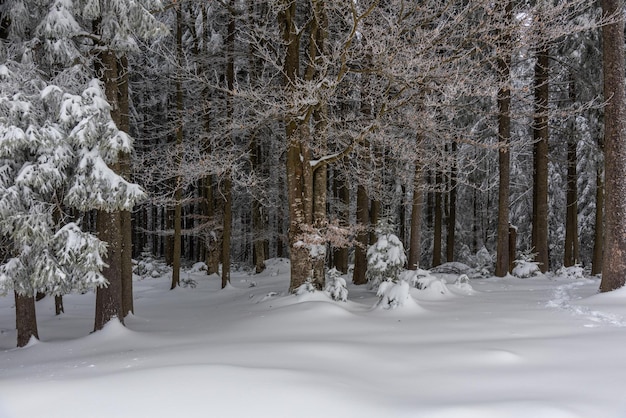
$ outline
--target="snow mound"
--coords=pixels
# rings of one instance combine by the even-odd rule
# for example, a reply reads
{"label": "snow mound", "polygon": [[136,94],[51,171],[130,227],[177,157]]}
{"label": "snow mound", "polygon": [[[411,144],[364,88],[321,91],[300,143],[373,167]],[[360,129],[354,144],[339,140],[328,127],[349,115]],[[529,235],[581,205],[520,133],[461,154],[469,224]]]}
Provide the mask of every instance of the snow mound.
{"label": "snow mound", "polygon": [[458,275],[465,274],[469,276],[475,272],[475,269],[466,264],[459,262],[446,262],[430,269],[430,273],[449,274],[453,274]]}
{"label": "snow mound", "polygon": [[109,322],[106,323],[102,329],[91,333],[83,338],[85,342],[98,345],[103,344],[113,345],[115,341],[128,340],[132,334],[134,336],[134,332],[123,325],[120,321],[113,317]]}
{"label": "snow mound", "polygon": [[410,294],[410,286],[408,282],[402,280],[396,283],[388,281],[381,282],[377,292],[379,299],[374,307],[383,310],[422,310]]}
{"label": "snow mound", "polygon": [[556,271],[556,276],[559,278],[577,280],[585,279],[584,268],[579,265],[576,265],[568,267],[563,266]]}
{"label": "snow mound", "polygon": [[471,295],[476,293],[470,283],[470,278],[465,274],[461,274],[455,281],[453,285],[448,285],[448,289],[455,293],[466,295]]}
{"label": "snow mound", "polygon": [[538,263],[533,261],[521,260],[514,260],[515,266],[510,274],[518,278],[528,278],[539,275],[540,271]]}
{"label": "snow mound", "polygon": [[264,274],[273,277],[290,272],[290,261],[285,258],[273,258],[265,261],[265,265],[266,267],[262,274]]}
{"label": "snow mound", "polygon": [[205,262],[198,262],[194,264],[193,264],[189,270],[187,271],[190,273],[197,273],[209,270]]}

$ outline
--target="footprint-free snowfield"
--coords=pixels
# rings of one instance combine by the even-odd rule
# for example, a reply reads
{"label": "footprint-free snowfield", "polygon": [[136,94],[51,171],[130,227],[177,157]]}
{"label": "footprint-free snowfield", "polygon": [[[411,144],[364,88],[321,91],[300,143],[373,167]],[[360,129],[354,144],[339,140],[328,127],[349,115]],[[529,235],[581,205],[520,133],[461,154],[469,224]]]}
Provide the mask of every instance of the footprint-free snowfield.
{"label": "footprint-free snowfield", "polygon": [[197,271],[182,274],[193,285],[170,291],[168,276],[135,280],[135,315],[126,319],[126,328],[111,322],[103,331],[89,334],[93,327],[94,294],[65,296],[65,314],[55,317],[51,298],[37,302],[40,341],[15,350],[13,296],[0,297],[0,418],[243,417],[291,417],[564,418],[616,418],[626,416],[626,290],[598,295],[599,279],[575,279],[551,275],[526,279],[506,278],[473,279],[468,286],[455,286],[455,275],[439,276],[447,285],[424,290],[410,289],[412,302],[392,311],[374,307],[378,298],[373,290],[349,284],[348,302],[333,301],[321,292],[297,296],[287,294],[289,266],[286,260],[270,260],[266,271],[259,275],[233,273],[232,286],[221,291],[219,278]]}

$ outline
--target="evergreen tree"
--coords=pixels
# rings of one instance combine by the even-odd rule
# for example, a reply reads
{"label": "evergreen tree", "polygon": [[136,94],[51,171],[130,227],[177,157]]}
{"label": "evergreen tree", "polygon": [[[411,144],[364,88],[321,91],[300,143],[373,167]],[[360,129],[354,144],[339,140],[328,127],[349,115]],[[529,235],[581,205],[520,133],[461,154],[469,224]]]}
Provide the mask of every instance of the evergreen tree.
{"label": "evergreen tree", "polygon": [[83,291],[107,285],[107,281],[100,271],[105,267],[106,243],[80,228],[80,220],[73,221],[68,214],[68,208],[83,211],[94,209],[110,210],[129,209],[143,196],[142,190],[114,173],[108,166],[116,161],[120,152],[130,150],[131,144],[130,138],[116,128],[99,82],[94,80],[83,86],[74,94],[65,88],[47,83],[32,63],[20,63],[9,60],[0,69],[0,156],[0,228],[5,244],[5,257],[0,266],[0,289],[5,292],[11,288],[19,299],[16,303],[19,347],[25,345],[31,336],[36,336],[36,323],[24,324],[21,320],[34,321],[34,304],[27,318],[21,318],[19,312],[25,312],[21,302],[32,304],[35,294],[42,293],[56,296],[75,291]]}

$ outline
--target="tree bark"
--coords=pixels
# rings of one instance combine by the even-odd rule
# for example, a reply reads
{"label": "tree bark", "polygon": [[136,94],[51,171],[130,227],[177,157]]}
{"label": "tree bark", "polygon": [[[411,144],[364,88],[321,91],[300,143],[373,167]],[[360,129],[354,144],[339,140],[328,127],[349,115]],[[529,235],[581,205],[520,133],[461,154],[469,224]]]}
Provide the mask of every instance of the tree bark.
{"label": "tree bark", "polygon": [[224,288],[230,283],[231,267],[230,269],[231,259],[231,248],[232,226],[232,183],[229,175],[228,174],[223,183],[223,197],[224,201],[223,222],[222,245],[222,251],[221,262],[222,266],[221,277],[221,287]]}
{"label": "tree bark", "polygon": [[547,45],[543,45],[537,49],[537,61],[535,67],[534,93],[535,97],[535,112],[533,130],[534,144],[534,168],[532,244],[537,255],[535,259],[539,264],[540,272],[546,272],[549,267],[548,244],[548,144],[549,134],[548,130],[549,70],[549,53]]}
{"label": "tree bark", "polygon": [[603,260],[604,224],[604,192],[603,169],[602,165],[599,161],[596,170],[596,206],[594,228],[595,229],[592,262],[592,267],[591,274],[594,275],[602,274]]}
{"label": "tree bark", "polygon": [[[341,226],[348,226],[349,222],[350,194],[349,187],[346,180],[335,172],[334,180],[334,184],[335,195],[338,206],[338,217]],[[335,248],[333,256],[334,266],[337,270],[344,274],[348,273],[348,248]]]}
{"label": "tree bark", "polygon": [[[133,231],[132,216],[130,211],[121,211],[122,235],[122,279],[123,305],[122,314],[125,316],[130,313],[134,313],[132,265],[133,249]],[[128,63],[127,56],[123,55],[117,60],[119,80],[118,86],[119,106],[119,121],[116,121],[119,129],[130,134],[130,125],[129,86]],[[131,172],[131,156],[125,153],[120,156],[120,165],[121,173],[126,180],[130,180]]]}
{"label": "tree bark", "polygon": [[442,174],[438,171],[435,176],[435,189],[436,187],[434,198],[434,222],[433,245],[433,251],[432,266],[434,267],[441,264],[442,246],[443,211],[442,202],[442,193],[441,189],[443,188],[442,179]]}
{"label": "tree bark", "polygon": [[210,224],[211,230],[206,233],[206,255],[207,275],[216,274],[219,272],[220,255],[221,251],[220,240],[220,234],[216,229],[216,206],[213,187],[212,176],[208,176],[205,180],[206,206],[207,220]]}
{"label": "tree bark", "polygon": [[105,267],[102,272],[109,284],[105,287],[98,287],[96,294],[96,306],[94,330],[97,331],[102,329],[111,319],[116,318],[123,324],[122,293],[122,279],[121,264],[122,266],[121,241],[122,237],[120,212],[108,212],[102,211],[98,211],[97,224],[98,238],[108,243],[108,249],[107,254],[103,261],[110,267]]}
{"label": "tree bark", "polygon": [[449,205],[447,228],[446,253],[446,258],[448,262],[454,261],[455,238],[456,224],[457,184],[457,167],[456,165],[457,143],[452,141],[451,147],[452,159],[452,164],[450,176]]}
{"label": "tree bark", "polygon": [[[576,129],[575,115],[570,124],[570,137],[568,141],[567,162],[567,185],[566,208],[566,219],[565,238],[564,259],[563,263],[565,267],[573,266],[578,263],[579,257],[579,249],[578,226],[577,220],[578,212],[577,173],[577,140],[575,139]],[[572,76],[570,80],[570,102],[575,103],[576,98],[574,77]]]}
{"label": "tree bark", "polygon": [[[174,180],[174,202],[173,225],[172,266],[172,278],[170,288],[172,290],[179,286],[180,280],[181,259],[182,247],[182,199],[181,176],[180,172],[182,159],[183,127],[183,91],[180,73],[176,80],[176,117],[175,158],[176,174]],[[178,4],[176,8],[176,56],[178,68],[183,66],[182,34],[183,36],[182,5]]]}
{"label": "tree bark", "polygon": [[605,158],[605,223],[603,267],[600,291],[605,292],[614,290],[624,286],[626,279],[626,187],[624,180],[626,176],[626,119],[624,29],[623,2],[618,0],[601,0],[603,14],[612,18],[612,23],[602,26],[603,52],[604,98],[606,102],[604,120],[605,129],[604,136]]}
{"label": "tree bark", "polygon": [[[506,56],[497,58],[497,67],[501,85],[497,94],[498,116],[499,157],[498,161],[499,171],[498,206],[497,241],[497,249],[495,275],[503,278],[508,273],[509,267],[509,205],[510,173],[510,152],[509,148],[511,135],[511,123],[510,108],[511,96],[509,84],[510,74],[510,56],[505,52]],[[507,1],[504,5],[504,16],[509,21],[512,9],[512,2]],[[504,36],[504,44],[509,42],[508,36]]]}
{"label": "tree bark", "polygon": [[62,313],[64,313],[63,296],[59,295],[57,297],[56,295],[54,299],[55,301],[55,315],[59,315]]}
{"label": "tree bark", "polygon": [[369,224],[369,200],[364,186],[359,185],[357,189],[356,216],[357,225],[362,228],[357,235],[355,250],[355,263],[353,275],[353,283],[359,285],[366,284],[367,282],[366,274],[367,268],[367,257],[366,253],[369,240],[369,235],[367,231]]}
{"label": "tree bark", "polygon": [[416,162],[414,176],[411,218],[411,224],[409,250],[408,263],[408,269],[414,270],[419,269],[421,253],[421,239],[422,215],[424,199],[423,183],[423,169],[420,162]]}
{"label": "tree bark", "polygon": [[[222,252],[221,261],[222,266],[221,283],[221,287],[224,288],[230,283],[231,246],[232,228],[232,182],[231,173],[227,171],[223,184],[223,205],[224,209],[223,214]],[[235,75],[234,68],[235,52],[234,54],[235,40],[235,34],[236,26],[234,13],[235,5],[235,0],[230,0],[229,8],[232,12],[229,14],[228,31],[226,42],[227,54],[226,77],[228,91],[226,97],[226,112],[229,125],[232,126],[233,122],[233,100],[232,93],[234,89]],[[226,142],[231,146],[233,143],[233,133],[231,128],[229,128]]]}
{"label": "tree bark", "polygon": [[[108,212],[100,209],[97,216],[97,230],[99,239],[108,243],[107,255],[103,258],[108,267],[104,268],[102,273],[108,282],[107,286],[98,288],[96,294],[96,310],[94,324],[94,330],[101,330],[105,324],[115,317],[123,324],[123,296],[122,289],[123,273],[122,269],[123,263],[122,251],[123,246],[122,215],[120,211]],[[106,96],[112,110],[112,114],[119,112],[118,91],[117,80],[118,76],[117,61],[115,55],[112,51],[106,50],[99,53],[100,62],[99,75],[104,84]],[[111,165],[111,169],[117,173],[121,173],[121,166],[119,162]]]}
{"label": "tree bark", "polygon": [[23,347],[27,345],[31,339],[33,337],[38,339],[38,333],[35,306],[35,300],[34,296],[28,296],[20,295],[15,291],[15,306],[16,318],[17,340],[17,347]]}

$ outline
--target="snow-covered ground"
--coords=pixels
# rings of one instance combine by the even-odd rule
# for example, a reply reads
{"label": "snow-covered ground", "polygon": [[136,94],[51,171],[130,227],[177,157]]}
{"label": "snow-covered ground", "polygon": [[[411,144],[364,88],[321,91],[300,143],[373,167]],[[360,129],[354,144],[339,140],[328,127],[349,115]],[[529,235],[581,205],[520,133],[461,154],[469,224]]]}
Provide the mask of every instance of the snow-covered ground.
{"label": "snow-covered ground", "polygon": [[113,322],[101,332],[90,334],[93,324],[94,294],[66,296],[64,315],[55,318],[50,297],[37,303],[41,341],[16,350],[12,296],[0,298],[0,418],[49,418],[296,417],[561,418],[626,418],[626,291],[597,295],[598,280],[540,276],[526,279],[472,279],[469,287],[452,285],[456,276],[441,276],[450,284],[425,290],[411,289],[411,295],[417,302],[395,310],[373,309],[377,299],[374,291],[349,285],[349,302],[333,302],[322,294],[287,295],[289,266],[286,260],[272,260],[262,275],[233,274],[232,287],[220,291],[218,277],[186,272],[182,277],[195,280],[196,286],[169,291],[169,277],[149,278],[135,281],[135,315],[127,319],[127,329]]}

